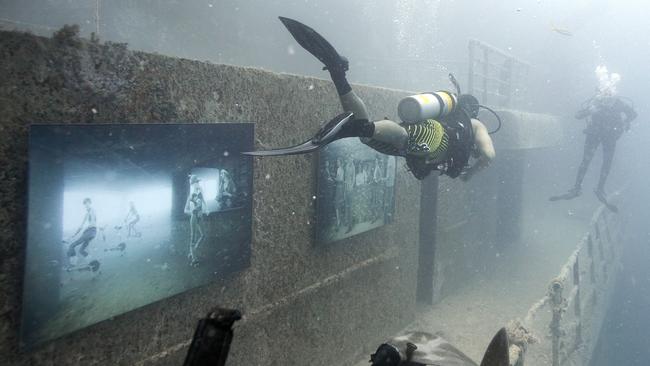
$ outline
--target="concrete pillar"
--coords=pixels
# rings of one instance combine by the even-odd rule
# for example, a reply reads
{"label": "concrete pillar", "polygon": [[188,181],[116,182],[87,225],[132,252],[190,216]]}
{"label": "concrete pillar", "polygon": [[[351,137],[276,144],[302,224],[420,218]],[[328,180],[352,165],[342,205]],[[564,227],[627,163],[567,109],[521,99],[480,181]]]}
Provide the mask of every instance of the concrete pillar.
{"label": "concrete pillar", "polygon": [[419,248],[417,282],[417,301],[422,303],[433,304],[434,288],[434,272],[437,220],[438,174],[431,174],[422,181],[422,185],[420,201],[420,217]]}

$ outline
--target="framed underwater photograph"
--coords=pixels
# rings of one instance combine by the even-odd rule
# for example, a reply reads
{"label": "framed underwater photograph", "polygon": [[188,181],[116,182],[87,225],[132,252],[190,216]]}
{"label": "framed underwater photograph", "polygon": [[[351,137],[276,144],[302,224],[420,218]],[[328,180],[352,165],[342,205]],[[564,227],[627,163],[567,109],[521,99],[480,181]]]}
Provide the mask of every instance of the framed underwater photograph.
{"label": "framed underwater photograph", "polygon": [[252,159],[239,153],[253,148],[253,123],[214,123],[205,124],[32,125],[30,134],[27,235],[26,258],[21,335],[22,346],[29,347],[215,280],[249,266],[251,236],[252,182],[253,172]]}
{"label": "framed underwater photograph", "polygon": [[396,157],[379,153],[355,139],[348,138],[336,141],[328,145],[319,151],[317,167],[317,223],[316,232],[317,240],[322,243],[329,243],[337,241],[380,227],[392,221],[394,212],[394,202],[396,163]]}

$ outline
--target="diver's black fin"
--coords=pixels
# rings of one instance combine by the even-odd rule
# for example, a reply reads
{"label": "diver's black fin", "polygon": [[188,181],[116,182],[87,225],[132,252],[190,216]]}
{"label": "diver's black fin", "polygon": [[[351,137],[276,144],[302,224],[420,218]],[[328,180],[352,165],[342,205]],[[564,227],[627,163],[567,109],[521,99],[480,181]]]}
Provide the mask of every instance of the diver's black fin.
{"label": "diver's black fin", "polygon": [[506,328],[501,328],[493,338],[488,346],[488,347],[481,362],[480,366],[509,366],[509,343]]}
{"label": "diver's black fin", "polygon": [[549,201],[568,200],[570,200],[577,197],[581,194],[580,190],[572,189],[566,193],[561,195],[553,196],[549,198]]}
{"label": "diver's black fin", "polygon": [[312,139],[295,146],[284,148],[246,152],[242,152],[242,154],[252,156],[275,156],[294,155],[308,153],[316,150],[338,139],[338,134],[346,123],[353,120],[354,113],[346,112],[335,117],[322,126]]}
{"label": "diver's black fin", "polygon": [[252,156],[277,156],[292,155],[308,153],[318,149],[321,146],[315,144],[310,140],[295,146],[285,148],[266,150],[254,151],[246,152],[242,152],[242,154]]}
{"label": "diver's black fin", "polygon": [[324,64],[326,69],[333,71],[338,67],[343,71],[347,71],[348,67],[347,59],[341,56],[329,42],[312,28],[304,24],[292,19],[284,17],[279,18],[294,38],[301,46]]}
{"label": "diver's black fin", "polygon": [[617,206],[610,203],[608,201],[603,191],[598,189],[594,191],[596,195],[599,200],[600,201],[611,211],[615,213],[618,213],[618,208]]}

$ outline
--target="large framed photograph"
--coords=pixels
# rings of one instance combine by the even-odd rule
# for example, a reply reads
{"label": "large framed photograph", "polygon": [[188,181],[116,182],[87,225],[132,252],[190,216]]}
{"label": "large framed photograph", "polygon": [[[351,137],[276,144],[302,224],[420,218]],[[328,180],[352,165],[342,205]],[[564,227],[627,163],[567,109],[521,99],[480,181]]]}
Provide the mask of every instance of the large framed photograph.
{"label": "large framed photograph", "polygon": [[381,154],[363,144],[357,139],[348,138],[336,141],[320,150],[318,159],[317,208],[317,241],[324,243],[331,243],[384,225],[392,221],[394,210],[394,191],[396,167],[396,157]]}
{"label": "large framed photograph", "polygon": [[212,124],[60,125],[33,125],[30,134],[27,241],[21,338],[24,347],[29,347],[167,297],[207,283],[248,266],[250,258],[253,160],[239,153],[253,149],[253,124],[216,123]]}

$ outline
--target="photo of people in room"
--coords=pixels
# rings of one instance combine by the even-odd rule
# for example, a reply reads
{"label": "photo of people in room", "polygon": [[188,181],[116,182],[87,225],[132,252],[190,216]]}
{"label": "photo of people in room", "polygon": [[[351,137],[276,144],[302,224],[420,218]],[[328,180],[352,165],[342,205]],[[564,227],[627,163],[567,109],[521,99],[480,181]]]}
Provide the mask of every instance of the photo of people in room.
{"label": "photo of people in room", "polygon": [[317,198],[318,208],[318,237],[321,242],[333,242],[379,227],[391,221],[394,207],[395,157],[377,153],[364,145],[354,144],[347,140],[342,140],[335,142],[323,149],[319,156],[318,194]]}

